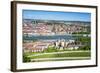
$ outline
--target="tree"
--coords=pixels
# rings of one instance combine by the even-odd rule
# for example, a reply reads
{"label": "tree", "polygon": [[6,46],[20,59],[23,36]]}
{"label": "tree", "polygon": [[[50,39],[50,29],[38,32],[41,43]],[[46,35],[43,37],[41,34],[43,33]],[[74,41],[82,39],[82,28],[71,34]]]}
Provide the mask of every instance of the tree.
{"label": "tree", "polygon": [[24,53],[23,58],[23,62],[30,62],[31,61],[29,57],[27,57]]}

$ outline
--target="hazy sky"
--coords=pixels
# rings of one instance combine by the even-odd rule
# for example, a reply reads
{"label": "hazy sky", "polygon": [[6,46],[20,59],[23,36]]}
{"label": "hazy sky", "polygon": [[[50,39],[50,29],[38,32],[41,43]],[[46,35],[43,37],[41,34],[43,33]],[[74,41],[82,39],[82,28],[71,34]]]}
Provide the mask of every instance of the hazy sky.
{"label": "hazy sky", "polygon": [[26,19],[37,19],[50,20],[60,20],[73,21],[91,21],[91,13],[84,13],[80,12],[82,13],[78,12],[65,12],[51,11],[45,11],[31,10],[23,10],[23,18]]}

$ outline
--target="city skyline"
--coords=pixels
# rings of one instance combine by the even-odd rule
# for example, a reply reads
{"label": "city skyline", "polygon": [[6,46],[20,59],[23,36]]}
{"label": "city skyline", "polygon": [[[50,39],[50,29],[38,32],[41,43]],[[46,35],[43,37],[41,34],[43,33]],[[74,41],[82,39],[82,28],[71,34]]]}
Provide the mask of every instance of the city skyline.
{"label": "city skyline", "polygon": [[48,20],[58,20],[71,21],[84,21],[91,22],[91,14],[90,13],[86,13],[74,12],[65,12],[53,11],[49,11],[35,10],[23,10],[23,14],[22,15],[23,19],[35,19]]}

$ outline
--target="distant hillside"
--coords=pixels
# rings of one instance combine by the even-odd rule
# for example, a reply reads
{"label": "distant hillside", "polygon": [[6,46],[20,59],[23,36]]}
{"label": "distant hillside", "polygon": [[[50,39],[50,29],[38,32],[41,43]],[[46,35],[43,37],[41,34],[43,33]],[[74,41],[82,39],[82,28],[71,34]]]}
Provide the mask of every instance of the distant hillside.
{"label": "distant hillside", "polygon": [[58,23],[71,24],[79,24],[90,25],[91,23],[92,22],[82,21],[71,21],[59,20],[46,20],[34,19],[23,19],[23,22],[28,23],[37,23],[41,22],[44,23],[42,22],[51,23],[56,23],[54,24]]}

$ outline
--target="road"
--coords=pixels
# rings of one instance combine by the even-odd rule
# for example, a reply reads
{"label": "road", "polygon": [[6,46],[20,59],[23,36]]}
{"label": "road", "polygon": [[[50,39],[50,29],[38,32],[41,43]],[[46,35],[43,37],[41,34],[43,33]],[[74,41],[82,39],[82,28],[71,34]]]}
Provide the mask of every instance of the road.
{"label": "road", "polygon": [[60,58],[41,58],[35,59],[31,59],[31,63],[33,61],[52,61],[55,60],[53,61],[58,60],[77,60],[75,59],[79,60],[86,59],[84,60],[89,59],[91,58],[89,57],[64,57]]}

